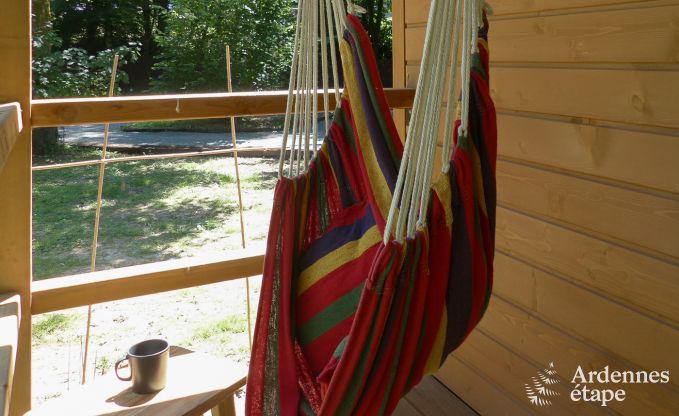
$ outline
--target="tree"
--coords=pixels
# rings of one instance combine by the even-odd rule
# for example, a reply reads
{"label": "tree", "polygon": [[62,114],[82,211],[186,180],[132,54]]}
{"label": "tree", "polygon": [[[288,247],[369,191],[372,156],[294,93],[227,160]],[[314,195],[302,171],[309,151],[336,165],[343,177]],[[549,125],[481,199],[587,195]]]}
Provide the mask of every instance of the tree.
{"label": "tree", "polygon": [[371,40],[380,68],[380,72],[385,85],[391,85],[392,59],[392,25],[391,18],[392,0],[355,0],[355,3],[366,9],[366,13],[361,16],[361,20]]}
{"label": "tree", "polygon": [[123,67],[130,76],[129,90],[143,90],[149,87],[149,79],[153,76],[152,69],[159,47],[155,39],[155,34],[164,30],[164,17],[170,6],[170,0],[52,0],[54,16],[54,29],[58,37],[63,40],[62,49],[77,48],[85,50],[90,56],[102,51],[121,47],[138,48],[141,52],[138,60],[129,62]]}
{"label": "tree", "polygon": [[[83,96],[99,96],[107,94],[113,57],[116,53],[120,55],[122,63],[134,61],[137,55],[136,49],[126,46],[98,51],[91,56],[85,49],[74,47],[62,49],[62,41],[53,29],[51,6],[49,0],[34,0],[33,5],[34,14],[33,21],[33,98],[40,98]],[[33,148],[35,154],[48,154],[57,150],[59,143],[58,130],[54,128],[45,128],[34,131]],[[118,71],[118,82],[124,82],[128,79],[125,71]]]}
{"label": "tree", "polygon": [[234,88],[242,90],[280,88],[286,84],[286,77],[289,71],[293,34],[294,15],[289,0],[173,0],[168,13],[165,32],[159,33],[157,38],[162,50],[156,67],[160,72],[158,79],[152,83],[154,89],[165,92],[175,91],[198,92],[223,90],[225,86],[225,44],[229,44],[232,52],[233,78]]}

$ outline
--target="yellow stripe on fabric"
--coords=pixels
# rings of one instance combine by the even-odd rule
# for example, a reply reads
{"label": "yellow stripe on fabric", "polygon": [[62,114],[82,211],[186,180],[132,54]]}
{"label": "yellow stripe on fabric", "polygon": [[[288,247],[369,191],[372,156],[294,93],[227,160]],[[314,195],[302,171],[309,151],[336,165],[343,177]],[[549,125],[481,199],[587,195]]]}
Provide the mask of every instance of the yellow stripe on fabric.
{"label": "yellow stripe on fabric", "polygon": [[445,223],[447,227],[451,227],[453,222],[452,199],[452,191],[450,185],[449,174],[441,173],[437,179],[432,186],[432,191],[436,194],[442,205],[444,209],[445,215]]}
{"label": "yellow stripe on fabric", "polygon": [[427,375],[436,372],[442,364],[443,357],[442,357],[445,344],[447,324],[447,310],[445,304],[444,306],[442,316],[438,332],[431,352],[424,367],[424,375]]}
{"label": "yellow stripe on fabric", "polygon": [[309,288],[331,272],[349,262],[358,258],[366,251],[382,240],[382,238],[377,226],[373,226],[359,239],[347,243],[326,255],[318,260],[301,272],[298,283],[298,295],[302,294]]}
{"label": "yellow stripe on fabric", "polygon": [[364,114],[362,101],[355,72],[355,64],[351,48],[347,41],[343,40],[341,46],[341,51],[343,63],[345,80],[345,91],[348,91],[354,117],[354,122],[357,130],[358,142],[363,155],[371,188],[381,214],[382,218],[387,218],[391,203],[392,195],[376,157],[367,125],[365,119],[360,115]]}
{"label": "yellow stripe on fabric", "polygon": [[480,157],[477,150],[475,146],[471,146],[471,152],[473,169],[475,193],[480,206],[483,213],[487,216],[485,196],[483,181],[483,174],[481,164]]}

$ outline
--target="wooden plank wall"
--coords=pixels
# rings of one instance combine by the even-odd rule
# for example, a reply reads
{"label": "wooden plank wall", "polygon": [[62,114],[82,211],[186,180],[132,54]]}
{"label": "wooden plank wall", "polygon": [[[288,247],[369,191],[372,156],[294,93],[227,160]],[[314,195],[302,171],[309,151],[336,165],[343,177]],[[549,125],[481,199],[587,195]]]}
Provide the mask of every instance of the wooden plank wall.
{"label": "wooden plank wall", "polygon": [[[679,414],[679,162],[679,1],[582,0],[490,0],[496,14],[490,20],[491,88],[498,111],[499,144],[496,279],[492,303],[480,326],[440,370],[438,377],[481,414]],[[604,407],[570,401],[571,379],[578,364],[587,370],[616,369],[670,370],[671,382],[664,385],[626,384],[627,400]],[[394,0],[394,87],[416,86],[429,0]],[[537,407],[528,403],[523,386],[553,360],[561,379],[553,406]],[[406,118],[397,113],[401,130]]]}

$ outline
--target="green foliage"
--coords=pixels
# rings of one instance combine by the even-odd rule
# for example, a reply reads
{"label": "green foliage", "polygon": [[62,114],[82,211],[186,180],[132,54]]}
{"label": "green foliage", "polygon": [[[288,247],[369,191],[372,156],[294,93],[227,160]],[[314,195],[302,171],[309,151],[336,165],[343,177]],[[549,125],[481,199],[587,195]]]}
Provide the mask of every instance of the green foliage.
{"label": "green foliage", "polygon": [[[134,44],[100,51],[93,55],[88,54],[83,48],[68,48],[60,51],[61,41],[50,26],[34,33],[33,42],[34,59],[33,64],[33,92],[34,98],[45,98],[77,96],[101,96],[107,94],[111,73],[114,54],[120,54],[120,66],[128,62],[136,60],[138,56],[138,47]],[[128,78],[124,71],[119,70],[117,74],[117,83],[126,82]]]}
{"label": "green foliage", "polygon": [[379,61],[390,61],[392,54],[392,29],[391,18],[387,17],[392,9],[392,0],[355,0],[356,4],[366,9],[366,13],[361,16],[361,20],[369,36],[374,49],[376,56]]}
{"label": "green foliage", "polygon": [[[163,32],[165,27],[164,16],[170,5],[170,0],[52,0],[52,20],[55,33],[63,40],[62,49],[76,48],[84,50],[90,55],[96,56],[100,51],[110,50],[123,46],[135,45],[139,50],[139,59],[128,63],[124,68],[129,75],[129,83],[125,85],[126,89],[142,90],[148,88],[149,80],[153,75],[151,68],[159,51],[155,37],[156,33]],[[36,3],[50,0],[32,0]]]}
{"label": "green foliage", "polygon": [[285,85],[290,63],[293,35],[294,14],[289,0],[174,0],[168,13],[166,31],[158,34],[158,42],[161,47],[159,62],[154,67],[160,71],[160,77],[152,84],[156,90],[165,92],[172,91],[198,92],[224,90],[226,83],[225,56],[225,44],[231,46],[234,89],[242,90],[279,88]]}

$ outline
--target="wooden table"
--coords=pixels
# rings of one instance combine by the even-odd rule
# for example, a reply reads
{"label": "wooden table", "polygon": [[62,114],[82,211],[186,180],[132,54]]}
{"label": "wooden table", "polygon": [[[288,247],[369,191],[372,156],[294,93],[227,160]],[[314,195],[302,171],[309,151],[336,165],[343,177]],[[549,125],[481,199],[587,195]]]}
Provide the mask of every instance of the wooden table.
{"label": "wooden table", "polygon": [[31,416],[63,415],[84,416],[103,415],[130,416],[135,415],[192,416],[201,415],[211,410],[213,416],[235,416],[234,393],[245,385],[247,368],[222,358],[217,358],[172,346],[168,368],[168,376],[166,388],[155,394],[140,395],[132,392],[130,382],[119,381],[112,372],[72,391],[59,398],[47,402],[40,407],[30,412]]}

